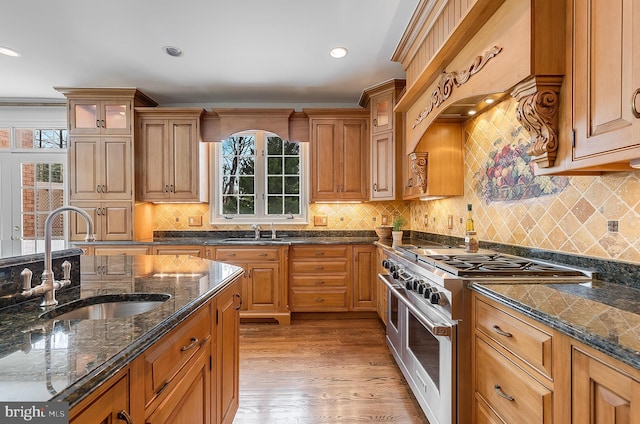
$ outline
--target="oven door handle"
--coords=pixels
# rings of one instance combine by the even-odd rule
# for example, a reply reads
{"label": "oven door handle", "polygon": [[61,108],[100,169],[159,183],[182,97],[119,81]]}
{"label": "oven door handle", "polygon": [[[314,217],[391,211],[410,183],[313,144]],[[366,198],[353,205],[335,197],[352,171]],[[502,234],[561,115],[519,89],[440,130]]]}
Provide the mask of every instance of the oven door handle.
{"label": "oven door handle", "polygon": [[447,337],[451,336],[452,325],[444,323],[436,323],[423,314],[423,313],[410,302],[407,302],[402,294],[398,289],[391,276],[383,274],[378,274],[378,277],[387,287],[409,310],[427,329],[433,336],[443,336]]}

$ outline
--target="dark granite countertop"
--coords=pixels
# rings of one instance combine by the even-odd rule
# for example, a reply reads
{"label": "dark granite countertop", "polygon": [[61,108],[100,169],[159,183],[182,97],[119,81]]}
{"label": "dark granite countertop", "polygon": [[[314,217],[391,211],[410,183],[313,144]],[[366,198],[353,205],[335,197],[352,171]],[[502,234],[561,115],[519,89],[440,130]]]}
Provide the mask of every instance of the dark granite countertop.
{"label": "dark granite countertop", "polygon": [[577,284],[542,284],[538,283],[526,284],[507,284],[471,283],[469,288],[510,307],[546,325],[572,337],[608,355],[640,370],[640,290],[622,285],[595,281],[589,285]]}
{"label": "dark granite countertop", "polygon": [[[105,246],[112,245],[151,245],[192,245],[215,246],[239,246],[243,245],[244,241],[236,241],[230,242],[222,238],[192,237],[155,237],[153,241],[111,241],[89,242],[74,242],[73,245],[79,247],[90,245],[96,246],[97,245]],[[338,236],[316,236],[310,237],[298,236],[294,237],[286,236],[282,237],[278,236],[279,240],[275,241],[265,237],[258,240],[248,237],[246,239],[246,245],[284,245],[307,244],[372,244],[378,239],[377,237],[359,236],[346,237]]]}
{"label": "dark granite countertop", "polygon": [[[38,306],[39,300],[29,301],[0,310],[0,401],[34,401],[65,400],[72,407],[94,389],[127,365],[142,352],[230,283],[242,273],[242,268],[226,264],[188,256],[131,256],[120,255],[108,257],[88,256],[81,258],[81,285],[56,293],[60,304],[97,295],[131,293],[166,293],[171,295],[170,299],[151,311],[130,317],[99,320],[49,320],[38,318],[44,309]],[[100,273],[111,268],[114,273]]]}

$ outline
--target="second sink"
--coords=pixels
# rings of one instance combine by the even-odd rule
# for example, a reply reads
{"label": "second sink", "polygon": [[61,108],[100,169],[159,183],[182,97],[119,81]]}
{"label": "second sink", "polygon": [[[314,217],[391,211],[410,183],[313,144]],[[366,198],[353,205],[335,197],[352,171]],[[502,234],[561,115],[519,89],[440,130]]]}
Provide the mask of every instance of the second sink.
{"label": "second sink", "polygon": [[102,295],[81,299],[59,306],[54,309],[40,315],[40,318],[46,319],[67,320],[97,320],[127,317],[147,312],[159,306],[164,302],[170,299],[172,295],[160,293],[128,293],[126,294]]}

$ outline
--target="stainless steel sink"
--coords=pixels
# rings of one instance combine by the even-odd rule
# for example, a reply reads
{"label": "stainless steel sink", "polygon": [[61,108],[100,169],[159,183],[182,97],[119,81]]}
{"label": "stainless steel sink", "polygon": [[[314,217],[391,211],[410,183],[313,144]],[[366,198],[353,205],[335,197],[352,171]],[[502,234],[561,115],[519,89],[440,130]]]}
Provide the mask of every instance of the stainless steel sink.
{"label": "stainless steel sink", "polygon": [[254,238],[245,238],[239,237],[241,238],[227,238],[219,240],[223,243],[236,244],[266,244],[274,242],[281,242],[285,240],[282,238],[262,238],[258,239]]}
{"label": "stainless steel sink", "polygon": [[97,320],[127,317],[144,313],[154,309],[171,298],[171,295],[162,293],[130,293],[126,294],[102,295],[81,299],[59,306],[54,309],[40,315],[40,318],[46,319],[67,320]]}

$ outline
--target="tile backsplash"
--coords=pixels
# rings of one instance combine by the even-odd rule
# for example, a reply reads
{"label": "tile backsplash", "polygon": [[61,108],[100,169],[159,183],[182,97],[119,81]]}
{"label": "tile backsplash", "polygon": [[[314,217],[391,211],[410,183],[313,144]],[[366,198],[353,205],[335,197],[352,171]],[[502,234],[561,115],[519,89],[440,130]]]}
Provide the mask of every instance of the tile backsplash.
{"label": "tile backsplash", "polygon": [[[640,172],[624,172],[608,174],[601,176],[551,177],[532,177],[526,153],[527,136],[515,118],[515,101],[510,98],[485,113],[467,122],[465,126],[465,196],[428,202],[414,202],[411,209],[411,228],[415,230],[463,237],[467,203],[472,203],[475,226],[480,240],[581,255],[640,263]],[[448,216],[453,215],[453,229],[448,228]]]}

